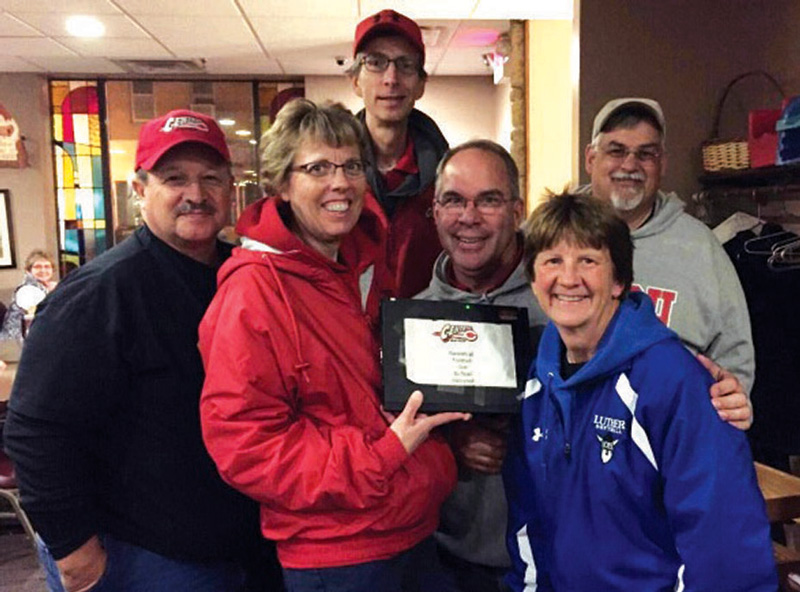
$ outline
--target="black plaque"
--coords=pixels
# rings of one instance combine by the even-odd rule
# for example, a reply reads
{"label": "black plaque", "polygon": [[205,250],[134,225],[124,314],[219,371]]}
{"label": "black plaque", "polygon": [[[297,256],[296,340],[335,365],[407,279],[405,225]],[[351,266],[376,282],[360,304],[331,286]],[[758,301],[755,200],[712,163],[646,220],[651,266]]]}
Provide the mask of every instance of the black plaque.
{"label": "black plaque", "polygon": [[390,411],[401,411],[412,391],[419,390],[425,395],[422,412],[459,411],[478,413],[517,413],[519,404],[517,397],[524,389],[530,357],[530,341],[527,310],[523,308],[436,301],[392,299],[382,302],[382,360],[384,384],[384,407]]}

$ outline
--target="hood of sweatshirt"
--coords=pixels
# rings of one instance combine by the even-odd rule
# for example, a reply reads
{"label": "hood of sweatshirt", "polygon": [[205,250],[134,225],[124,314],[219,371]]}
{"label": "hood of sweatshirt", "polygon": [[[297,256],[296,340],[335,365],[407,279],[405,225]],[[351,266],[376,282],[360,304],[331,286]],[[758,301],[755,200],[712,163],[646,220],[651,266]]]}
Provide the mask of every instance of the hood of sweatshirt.
{"label": "hood of sweatshirt", "polygon": [[[466,292],[449,283],[447,270],[450,263],[450,257],[444,250],[435,261],[432,279],[428,287],[416,297],[446,301],[479,302],[484,299],[484,294]],[[485,295],[487,300],[492,301],[505,294],[513,292],[523,287],[530,289],[530,279],[522,266],[518,265],[503,284]]]}
{"label": "hood of sweatshirt", "polygon": [[[598,379],[627,366],[634,357],[661,341],[672,339],[678,339],[676,334],[668,328],[656,317],[651,299],[646,294],[639,292],[632,292],[620,305],[600,341],[595,355],[573,375],[563,383],[565,387],[571,387]],[[560,367],[563,344],[554,324],[549,322],[542,337],[536,362],[539,377],[553,375],[554,379],[560,382]]]}
{"label": "hood of sweatshirt", "polygon": [[[684,211],[685,203],[673,192],[668,193],[658,190],[656,194],[655,206],[653,214],[643,225],[631,232],[631,236],[633,240],[659,234],[676,222]],[[576,188],[574,192],[584,195],[591,194],[591,184],[586,184]]]}

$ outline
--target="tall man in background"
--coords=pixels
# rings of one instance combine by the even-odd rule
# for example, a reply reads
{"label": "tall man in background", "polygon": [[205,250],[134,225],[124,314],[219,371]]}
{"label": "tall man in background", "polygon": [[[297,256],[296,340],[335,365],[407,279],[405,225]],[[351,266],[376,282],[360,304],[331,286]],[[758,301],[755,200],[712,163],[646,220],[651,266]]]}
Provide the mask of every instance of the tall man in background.
{"label": "tall man in background", "polygon": [[[129,239],[69,275],[38,308],[15,380],[5,432],[5,445],[16,466],[23,504],[45,545],[42,553],[51,575],[60,578],[67,592],[86,590],[232,592],[244,589],[243,559],[260,545],[257,504],[224,484],[203,445],[198,405],[205,372],[196,346],[198,325],[216,289],[216,270],[232,249],[215,238],[228,219],[233,186],[230,158],[224,134],[211,117],[180,109],[143,125],[137,149],[134,187],[141,200],[143,224]],[[266,582],[260,590],[280,590]],[[59,590],[57,579],[50,589]]]}
{"label": "tall man in background", "polygon": [[420,28],[413,20],[392,10],[384,10],[359,22],[355,32],[353,65],[347,71],[355,93],[364,100],[364,109],[357,114],[367,130],[370,140],[368,179],[373,199],[367,199],[367,206],[377,211],[388,228],[388,262],[395,278],[397,296],[410,298],[428,285],[434,261],[441,250],[432,214],[435,174],[437,164],[449,145],[435,122],[421,111],[414,109],[414,104],[424,93],[427,74],[424,69],[425,49]]}

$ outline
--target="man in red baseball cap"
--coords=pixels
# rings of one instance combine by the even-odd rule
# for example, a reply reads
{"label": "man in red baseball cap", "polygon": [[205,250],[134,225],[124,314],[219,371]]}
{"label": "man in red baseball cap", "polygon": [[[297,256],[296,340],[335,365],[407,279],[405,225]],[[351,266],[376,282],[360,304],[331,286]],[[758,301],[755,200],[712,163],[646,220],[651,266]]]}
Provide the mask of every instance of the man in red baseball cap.
{"label": "man in red baseball cap", "polygon": [[[133,186],[141,201],[143,224],[130,238],[70,274],[38,308],[21,360],[5,434],[9,455],[14,459],[25,506],[41,540],[41,557],[56,590],[92,590],[228,592],[245,590],[245,562],[261,553],[257,504],[225,485],[205,450],[199,420],[199,398],[205,374],[196,345],[198,325],[216,289],[216,270],[232,249],[215,238],[228,219],[233,186],[230,157],[223,133],[212,117],[180,109],[148,122],[141,127]],[[273,583],[262,583],[258,590],[282,590],[279,573]],[[270,560],[268,554],[258,559],[265,566]]]}
{"label": "man in red baseball cap", "polygon": [[356,94],[364,100],[364,108],[358,115],[368,132],[371,150],[368,177],[372,195],[368,197],[366,205],[376,211],[388,227],[388,262],[396,281],[396,294],[401,297],[411,297],[428,286],[434,262],[441,249],[432,214],[432,206],[436,166],[448,147],[447,142],[433,119],[413,107],[424,92],[427,75],[424,69],[425,48],[420,27],[411,19],[392,10],[383,10],[359,23],[356,28],[354,43],[354,62],[347,72]]}

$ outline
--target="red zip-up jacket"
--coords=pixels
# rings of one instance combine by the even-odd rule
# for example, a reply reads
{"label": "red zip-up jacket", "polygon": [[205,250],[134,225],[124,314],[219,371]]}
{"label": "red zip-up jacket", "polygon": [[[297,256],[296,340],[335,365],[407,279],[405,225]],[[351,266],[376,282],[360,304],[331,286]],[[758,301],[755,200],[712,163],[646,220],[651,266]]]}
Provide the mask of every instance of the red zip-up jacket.
{"label": "red zip-up jacket", "polygon": [[[244,212],[236,230],[247,239],[219,271],[219,290],[200,326],[200,348],[207,374],[200,405],[203,433],[208,449],[225,481],[261,503],[261,528],[265,537],[276,541],[280,563],[287,568],[335,567],[388,558],[414,546],[434,532],[440,506],[456,483],[455,463],[446,442],[434,435],[409,456],[380,411],[381,376],[375,326],[386,271],[382,259],[384,234],[379,221],[366,208],[355,228],[340,244],[340,263],[328,259],[299,240],[282,222],[274,198],[255,203]],[[371,277],[365,300],[361,289]]]}

